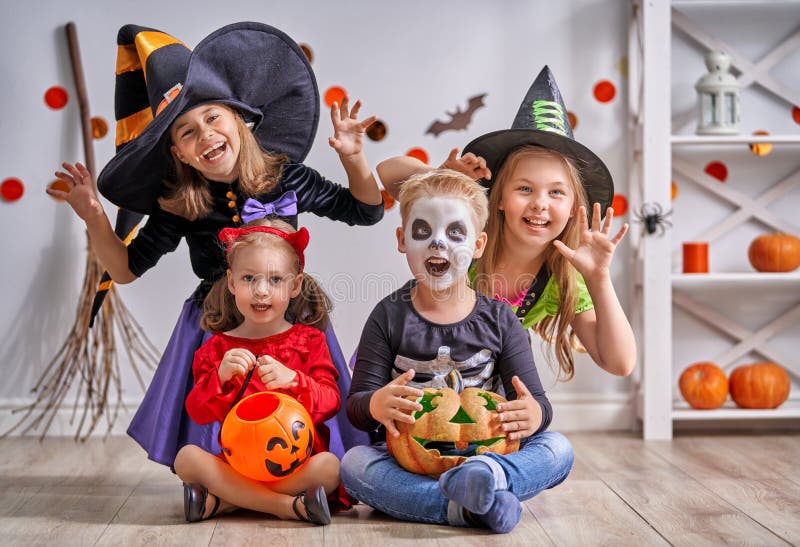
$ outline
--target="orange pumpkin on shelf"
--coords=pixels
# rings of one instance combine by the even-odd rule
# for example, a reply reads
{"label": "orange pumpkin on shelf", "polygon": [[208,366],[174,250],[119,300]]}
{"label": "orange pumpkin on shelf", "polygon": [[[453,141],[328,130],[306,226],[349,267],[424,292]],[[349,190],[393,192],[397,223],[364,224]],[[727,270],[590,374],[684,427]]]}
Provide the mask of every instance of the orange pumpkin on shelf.
{"label": "orange pumpkin on shelf", "polygon": [[724,403],[728,394],[728,380],[723,370],[715,364],[710,362],[699,362],[691,365],[682,372],[679,381],[679,388],[683,397],[692,408],[703,410],[716,409]]}
{"label": "orange pumpkin on shelf", "polygon": [[424,388],[421,398],[407,397],[420,403],[423,410],[414,412],[415,424],[396,422],[400,435],[397,439],[387,434],[387,449],[404,469],[413,473],[437,477],[442,473],[466,461],[468,456],[489,452],[504,454],[515,452],[519,449],[519,441],[508,441],[496,416],[496,405],[507,400],[494,393],[473,387],[465,388],[461,394],[450,388]]}
{"label": "orange pumpkin on shelf", "polygon": [[740,407],[754,409],[771,409],[776,408],[786,401],[789,395],[791,384],[787,371],[779,365],[769,362],[764,362],[740,366],[734,369],[730,376],[730,394],[735,403]]}
{"label": "orange pumpkin on shelf", "polygon": [[259,481],[275,481],[289,476],[306,463],[312,454],[315,430],[310,415],[302,404],[290,396],[277,392],[266,391],[249,395],[240,401],[230,410],[221,427],[220,444],[227,461],[238,473]]}
{"label": "orange pumpkin on shelf", "polygon": [[797,269],[800,264],[800,239],[795,236],[783,233],[774,233],[760,236],[754,239],[751,243],[748,250],[748,257],[752,266],[759,272],[789,272]]}

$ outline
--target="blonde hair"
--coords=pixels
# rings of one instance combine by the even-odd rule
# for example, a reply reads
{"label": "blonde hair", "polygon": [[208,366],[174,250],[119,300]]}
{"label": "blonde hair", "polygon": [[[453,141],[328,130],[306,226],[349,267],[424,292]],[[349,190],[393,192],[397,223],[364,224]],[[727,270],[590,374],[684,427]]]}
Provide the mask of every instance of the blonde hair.
{"label": "blonde hair", "polygon": [[[316,327],[323,331],[327,326],[332,307],[330,299],[313,277],[304,272],[299,295],[291,299],[287,312],[287,319],[294,323],[299,323]],[[203,311],[201,319],[201,329],[211,332],[223,332],[231,330],[240,325],[244,319],[236,305],[234,296],[228,288],[227,276],[223,276],[213,284],[203,304]],[[254,232],[240,237],[231,243],[227,252],[229,267],[234,263],[236,254],[240,249],[253,245],[259,245],[289,257],[292,262],[295,275],[301,273],[299,256],[287,241],[276,236],[262,232]],[[256,226],[269,226],[291,234],[296,231],[291,225],[279,219],[258,219],[246,224],[245,227]]]}
{"label": "blonde hair", "polygon": [[476,233],[482,232],[489,215],[486,191],[481,185],[467,176],[456,171],[448,169],[438,169],[412,176],[403,184],[399,195],[401,219],[404,227],[408,219],[409,212],[413,203],[422,198],[446,197],[462,199],[470,208]]}
{"label": "blonde hair", "polygon": [[[239,188],[246,197],[253,197],[265,194],[272,190],[279,182],[284,164],[289,158],[285,155],[273,154],[263,150],[258,141],[239,113],[222,103],[217,104],[234,113],[241,144],[237,160]],[[175,152],[171,150],[172,141],[168,136],[165,140],[166,152],[172,157],[174,170],[174,180],[164,180],[165,194],[158,198],[158,205],[164,210],[192,221],[206,217],[211,211],[213,200],[209,187],[209,182],[201,173],[179,160]]]}
{"label": "blonde hair", "polygon": [[[588,201],[579,170],[573,160],[555,151],[538,146],[526,145],[511,152],[500,168],[489,196],[489,215],[486,229],[488,240],[482,257],[477,259],[475,289],[493,298],[493,277],[502,251],[505,247],[504,235],[505,219],[499,206],[506,184],[522,159],[555,159],[560,161],[568,174],[568,182],[574,193],[573,214],[582,206],[586,206]],[[541,338],[553,344],[552,354],[546,356],[552,366],[551,356],[555,355],[559,370],[558,379],[569,380],[574,376],[574,361],[572,349],[582,349],[570,326],[575,315],[578,293],[575,269],[554,246],[549,245],[544,252],[544,263],[557,284],[559,295],[558,310],[554,316],[547,315],[544,319],[531,327]],[[581,228],[575,213],[557,238],[570,248],[574,248],[579,244]]]}

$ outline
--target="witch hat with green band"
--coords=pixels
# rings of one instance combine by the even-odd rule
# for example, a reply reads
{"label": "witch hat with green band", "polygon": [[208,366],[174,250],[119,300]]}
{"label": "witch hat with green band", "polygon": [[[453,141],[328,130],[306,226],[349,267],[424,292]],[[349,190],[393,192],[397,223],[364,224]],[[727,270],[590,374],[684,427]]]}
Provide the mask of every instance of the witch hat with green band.
{"label": "witch hat with green band", "polygon": [[319,119],[320,100],[315,78],[306,57],[294,41],[280,30],[262,23],[242,22],[226,26],[209,35],[193,51],[168,34],[148,28],[130,25],[121,28],[118,37],[117,86],[116,91],[117,153],[103,169],[98,178],[98,187],[101,193],[114,204],[137,213],[148,214],[157,207],[157,199],[163,191],[163,180],[171,176],[173,161],[167,150],[168,130],[177,117],[194,107],[209,102],[219,102],[234,108],[251,124],[255,136],[265,150],[285,154],[293,161],[302,161],[312,146]]}
{"label": "witch hat with green band", "polygon": [[[475,139],[465,147],[463,153],[472,153],[485,159],[494,180],[500,167],[511,152],[524,145],[534,145],[553,150],[573,159],[581,173],[583,184],[588,196],[590,216],[592,203],[600,203],[603,214],[611,204],[614,193],[613,181],[609,171],[601,159],[588,148],[574,139],[567,111],[554,77],[549,67],[545,66],[535,80],[524,98],[510,129],[497,131],[483,135]],[[481,180],[484,186],[491,188],[492,181]]]}

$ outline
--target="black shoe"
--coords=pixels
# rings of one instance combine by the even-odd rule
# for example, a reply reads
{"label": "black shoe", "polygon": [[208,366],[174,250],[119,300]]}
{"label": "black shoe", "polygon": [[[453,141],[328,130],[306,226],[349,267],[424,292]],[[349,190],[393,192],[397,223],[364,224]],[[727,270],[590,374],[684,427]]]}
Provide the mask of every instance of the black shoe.
{"label": "black shoe", "polygon": [[[331,517],[326,495],[323,485],[306,490],[304,494],[299,495],[294,498],[292,506],[295,513],[300,520],[320,525],[328,525],[331,521]],[[302,499],[303,504],[308,517],[304,516],[298,509],[297,503]]]}
{"label": "black shoe", "polygon": [[220,500],[218,496],[215,496],[215,503],[213,508],[208,517],[204,517],[207,499],[209,494],[207,488],[200,484],[196,483],[183,483],[184,493],[184,502],[185,518],[187,522],[198,522],[215,516],[220,506]]}

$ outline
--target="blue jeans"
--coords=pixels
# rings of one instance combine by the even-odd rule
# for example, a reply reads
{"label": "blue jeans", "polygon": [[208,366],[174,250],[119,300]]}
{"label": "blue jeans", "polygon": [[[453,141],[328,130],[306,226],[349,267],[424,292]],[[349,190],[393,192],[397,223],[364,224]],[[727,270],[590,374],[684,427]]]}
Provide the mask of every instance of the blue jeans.
{"label": "blue jeans", "polygon": [[[341,466],[341,481],[348,493],[362,502],[393,517],[403,520],[437,524],[466,525],[459,512],[442,493],[437,480],[424,475],[413,474],[400,467],[392,455],[388,453],[384,443],[371,446],[358,446],[351,449],[344,456]],[[513,493],[521,500],[532,498],[543,490],[553,487],[565,480],[573,465],[573,449],[568,440],[560,433],[546,431],[522,440],[519,451],[510,455],[483,454],[499,463],[505,473],[509,491]]]}

